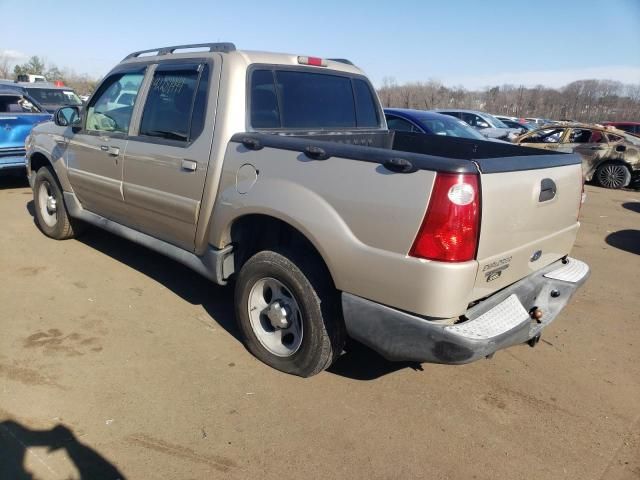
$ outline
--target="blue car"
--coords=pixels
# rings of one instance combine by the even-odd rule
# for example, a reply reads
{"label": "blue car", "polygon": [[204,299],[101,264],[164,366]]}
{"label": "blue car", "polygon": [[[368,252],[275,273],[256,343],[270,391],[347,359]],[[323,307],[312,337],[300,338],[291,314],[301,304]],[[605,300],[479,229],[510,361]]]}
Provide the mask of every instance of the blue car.
{"label": "blue car", "polygon": [[384,111],[388,127],[391,131],[392,130],[431,134],[435,135],[459,137],[485,141],[489,139],[463,121],[448,115],[428,111],[408,109],[386,108]]}
{"label": "blue car", "polygon": [[25,155],[25,140],[34,125],[53,118],[40,104],[21,89],[5,85],[0,85],[0,172],[15,170],[24,170],[26,166]]}

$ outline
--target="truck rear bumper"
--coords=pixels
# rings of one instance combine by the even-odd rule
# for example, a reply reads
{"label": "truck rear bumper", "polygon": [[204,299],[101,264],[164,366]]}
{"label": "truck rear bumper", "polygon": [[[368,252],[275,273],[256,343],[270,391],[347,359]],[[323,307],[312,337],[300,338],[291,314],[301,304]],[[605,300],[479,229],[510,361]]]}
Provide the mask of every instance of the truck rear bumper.
{"label": "truck rear bumper", "polygon": [[[452,325],[436,322],[379,304],[348,293],[342,293],[343,312],[347,330],[350,336],[375,350],[389,360],[458,364],[468,363],[487,356],[498,350],[526,342],[540,334],[541,330],[553,321],[568,302],[571,297],[590,275],[589,267],[579,260],[569,258],[554,263],[505,288],[470,308],[465,315],[467,320]],[[537,308],[543,312],[542,318],[535,320],[531,318],[530,312]]]}

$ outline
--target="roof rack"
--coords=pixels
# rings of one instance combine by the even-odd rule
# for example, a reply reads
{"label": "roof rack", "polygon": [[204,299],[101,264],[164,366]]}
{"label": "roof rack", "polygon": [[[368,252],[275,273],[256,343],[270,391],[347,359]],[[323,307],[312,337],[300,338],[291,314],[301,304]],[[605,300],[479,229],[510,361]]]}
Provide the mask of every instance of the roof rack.
{"label": "roof rack", "polygon": [[175,50],[183,49],[202,48],[208,48],[210,52],[219,52],[228,53],[236,50],[234,43],[224,42],[220,43],[206,43],[182,45],[163,47],[144,50],[134,52],[126,56],[124,60],[131,58],[135,58],[147,53],[158,52],[155,54],[159,56],[164,55],[173,54]]}
{"label": "roof rack", "polygon": [[351,60],[340,58],[328,58],[327,60],[338,62],[345,64],[354,66],[353,62],[349,61]]}

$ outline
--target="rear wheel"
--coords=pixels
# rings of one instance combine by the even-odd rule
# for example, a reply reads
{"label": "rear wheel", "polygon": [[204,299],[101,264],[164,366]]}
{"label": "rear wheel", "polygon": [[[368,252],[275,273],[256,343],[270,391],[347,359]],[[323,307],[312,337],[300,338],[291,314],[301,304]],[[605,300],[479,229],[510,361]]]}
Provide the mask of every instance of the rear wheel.
{"label": "rear wheel", "polygon": [[43,167],[38,170],[35,178],[33,190],[34,196],[35,217],[37,225],[44,234],[52,238],[60,240],[65,239],[72,238],[76,235],[78,228],[78,224],[69,216],[65,205],[61,188],[53,172],[50,167]]}
{"label": "rear wheel", "polygon": [[631,179],[631,173],[627,167],[627,166],[621,163],[604,163],[597,168],[595,176],[598,183],[605,188],[618,189],[628,186]]}
{"label": "rear wheel", "polygon": [[321,265],[309,259],[309,255],[300,255],[284,251],[261,251],[250,258],[243,266],[236,281],[235,292],[236,317],[246,346],[251,353],[266,364],[281,371],[305,377],[312,376],[329,367],[342,351],[346,337],[338,301],[339,297]]}

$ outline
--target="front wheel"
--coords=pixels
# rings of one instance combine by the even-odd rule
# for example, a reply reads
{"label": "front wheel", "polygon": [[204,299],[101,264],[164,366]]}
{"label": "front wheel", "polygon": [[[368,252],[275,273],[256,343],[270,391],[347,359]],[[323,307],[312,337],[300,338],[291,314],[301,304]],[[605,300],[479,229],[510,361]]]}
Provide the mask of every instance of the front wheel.
{"label": "front wheel", "polygon": [[284,372],[306,377],[312,376],[329,367],[342,351],[346,339],[338,301],[338,294],[333,287],[324,270],[318,263],[308,261],[309,255],[297,255],[283,251],[261,251],[250,258],[240,270],[235,287],[236,317],[247,349],[260,360],[272,367]]}
{"label": "front wheel", "polygon": [[598,183],[605,188],[618,189],[628,186],[631,180],[631,173],[625,164],[618,163],[604,163],[598,167],[595,176]]}
{"label": "front wheel", "polygon": [[77,223],[70,217],[65,206],[63,197],[62,190],[52,170],[48,167],[43,167],[38,170],[35,178],[33,190],[34,196],[34,204],[36,224],[45,235],[58,240],[72,238],[76,235],[78,227]]}

